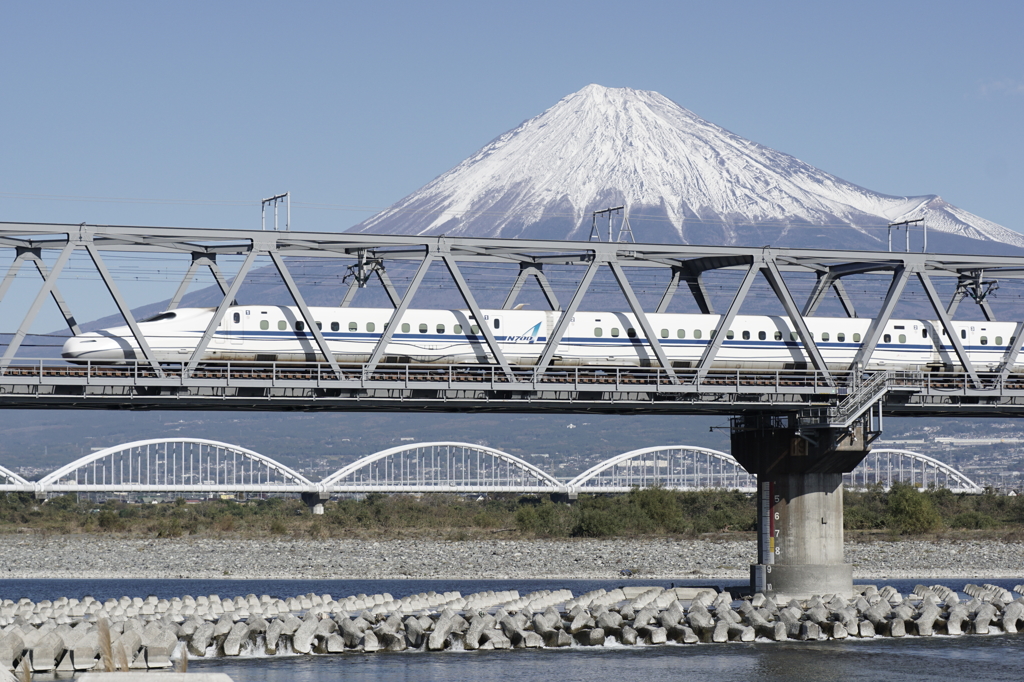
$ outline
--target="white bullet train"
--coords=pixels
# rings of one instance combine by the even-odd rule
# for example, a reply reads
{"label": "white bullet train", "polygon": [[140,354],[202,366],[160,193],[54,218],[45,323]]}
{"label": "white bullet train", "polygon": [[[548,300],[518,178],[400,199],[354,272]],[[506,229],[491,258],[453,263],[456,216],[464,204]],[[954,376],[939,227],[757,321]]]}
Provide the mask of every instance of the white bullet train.
{"label": "white bullet train", "polygon": [[[324,360],[313,337],[294,306],[230,306],[203,355],[202,362],[244,361],[259,362]],[[395,331],[384,355],[384,362],[454,364],[490,362],[490,354],[478,322],[465,310],[409,309]],[[576,312],[558,347],[552,364],[567,366],[654,366],[658,364],[632,314],[617,312]],[[812,365],[787,317],[772,316],[736,316],[715,359],[715,368],[762,369],[803,369]],[[945,370],[961,369],[954,350],[938,321],[892,319],[887,324],[866,369]],[[394,311],[390,309],[319,307],[309,309],[338,362],[359,363],[367,361]],[[511,365],[534,365],[561,315],[560,311],[483,310],[481,314]],[[213,308],[185,308],[165,312],[138,323],[158,362],[187,363],[214,314]],[[649,320],[674,367],[694,367],[715,332],[721,316],[688,314],[649,314]],[[848,370],[870,323],[870,319],[809,317],[805,320],[830,370]],[[128,326],[80,334],[65,341],[62,356],[70,362],[116,363],[143,357]],[[1013,339],[1015,322],[954,322],[954,327],[976,368],[983,371],[999,368]]]}

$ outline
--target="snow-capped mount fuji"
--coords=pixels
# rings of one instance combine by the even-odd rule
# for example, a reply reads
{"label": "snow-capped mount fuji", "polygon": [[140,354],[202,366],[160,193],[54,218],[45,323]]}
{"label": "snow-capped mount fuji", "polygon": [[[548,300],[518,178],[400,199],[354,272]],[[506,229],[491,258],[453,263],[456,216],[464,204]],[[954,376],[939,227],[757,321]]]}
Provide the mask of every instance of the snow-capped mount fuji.
{"label": "snow-capped mount fuji", "polygon": [[[370,233],[587,240],[594,211],[624,204],[638,242],[744,245],[811,246],[826,248],[886,249],[888,223],[924,217],[931,251],[1005,253],[1007,245],[1024,249],[1024,236],[949,204],[936,195],[905,197],[886,195],[854,185],[792,157],[743,138],[695,115],[657,92],[589,85],[496,139],[469,158],[409,196],[348,231]],[[912,233],[912,248],[919,251],[921,237],[917,228]],[[903,235],[894,236],[894,250],[903,244]]]}

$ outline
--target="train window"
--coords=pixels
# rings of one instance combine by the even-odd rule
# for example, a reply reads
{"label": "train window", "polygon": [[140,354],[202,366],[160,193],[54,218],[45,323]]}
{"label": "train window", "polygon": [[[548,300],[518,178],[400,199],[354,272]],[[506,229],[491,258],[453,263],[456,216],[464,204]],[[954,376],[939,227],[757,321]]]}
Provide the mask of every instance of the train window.
{"label": "train window", "polygon": [[775,331],[774,333],[774,337],[773,337],[775,341],[781,341],[783,337],[781,331]]}
{"label": "train window", "polygon": [[821,341],[824,342],[828,342],[830,339],[830,334],[827,332],[823,332],[821,335]]}
{"label": "train window", "polygon": [[453,333],[456,334],[462,334],[462,326],[457,324],[453,326]]}
{"label": "train window", "polygon": [[928,338],[928,329],[925,327],[923,327],[922,330],[922,338]]}
{"label": "train window", "polygon": [[898,336],[898,340],[900,344],[906,343],[906,338],[907,338],[905,334],[901,334]]}
{"label": "train window", "polygon": [[762,340],[766,340],[767,336],[765,331],[759,331],[758,334],[758,339],[764,341]]}
{"label": "train window", "polygon": [[402,333],[409,333],[410,331],[410,324],[408,323],[402,323],[401,328]]}
{"label": "train window", "polygon": [[799,336],[797,332],[791,330],[790,335],[790,341],[797,341],[799,340]]}
{"label": "train window", "polygon": [[702,338],[702,334],[701,330],[697,329],[695,329],[693,333],[693,338],[696,339],[700,339]]}
{"label": "train window", "polygon": [[350,332],[354,332],[358,331],[358,323],[354,322],[350,322],[348,325],[348,331]]}
{"label": "train window", "polygon": [[891,335],[889,334],[884,334],[883,337],[883,342],[886,343],[890,343],[891,341]]}
{"label": "train window", "polygon": [[278,329],[281,330],[286,330],[287,328],[287,323],[285,320],[282,320],[278,321]]}
{"label": "train window", "polygon": [[660,334],[661,338],[668,338],[669,336],[669,330],[667,329],[661,329]]}
{"label": "train window", "polygon": [[837,342],[841,343],[845,342],[845,334],[840,332],[841,333],[837,333],[836,338]]}
{"label": "train window", "polygon": [[1003,340],[1001,336],[996,336],[995,339],[995,345],[1000,346],[1004,345],[1003,344]]}
{"label": "train window", "polygon": [[500,327],[501,322],[500,318],[495,318],[493,322],[493,325],[494,329],[499,329]]}
{"label": "train window", "polygon": [[597,337],[602,337],[603,333],[603,332],[602,328],[598,327],[594,329],[594,336]]}
{"label": "train window", "polygon": [[233,314],[233,322],[237,324],[238,323],[240,323],[240,319],[241,319],[240,313],[236,312],[234,313]]}
{"label": "train window", "polygon": [[980,339],[980,344],[983,345],[988,345],[988,340],[987,336],[981,336]]}
{"label": "train window", "polygon": [[742,339],[745,340],[750,340],[750,332],[745,330],[742,333]]}
{"label": "train window", "polygon": [[618,337],[620,334],[620,330],[617,328],[613,327],[612,329],[611,327],[611,336],[614,337]]}
{"label": "train window", "polygon": [[686,337],[686,333],[684,329],[677,329],[677,338],[681,339],[685,339]]}
{"label": "train window", "polygon": [[471,328],[471,334],[476,335],[480,333],[480,328],[476,325],[472,325]]}
{"label": "train window", "polygon": [[966,339],[967,337],[967,331],[966,329],[962,329],[961,328],[960,333],[962,339]]}
{"label": "train window", "polygon": [[853,342],[858,343],[861,341],[861,334],[857,333],[854,333],[852,337]]}
{"label": "train window", "polygon": [[419,333],[423,334],[428,332],[428,326],[426,323],[423,323],[419,324],[418,329]]}
{"label": "train window", "polygon": [[298,331],[304,331],[305,327],[305,322],[300,320],[295,322],[295,330]]}
{"label": "train window", "polygon": [[340,331],[340,323],[336,321],[332,321],[334,322],[331,322],[330,327],[331,331],[336,332]]}
{"label": "train window", "polygon": [[627,331],[627,336],[630,338],[635,338],[636,336],[636,332],[634,328],[628,328]]}
{"label": "train window", "polygon": [[437,324],[436,328],[436,332],[439,334],[444,334],[445,332],[445,325],[443,324]]}
{"label": "train window", "polygon": [[269,321],[265,320],[261,320],[260,323],[260,329],[263,330],[268,330],[269,328]]}
{"label": "train window", "polygon": [[318,321],[315,322],[315,323],[318,329],[318,330],[322,330],[323,328],[322,322]]}
{"label": "train window", "polygon": [[734,331],[732,330],[728,330],[726,334],[726,339],[730,339],[728,340],[734,339]]}
{"label": "train window", "polygon": [[373,322],[367,322],[365,327],[367,332],[374,332],[375,330],[375,323]]}

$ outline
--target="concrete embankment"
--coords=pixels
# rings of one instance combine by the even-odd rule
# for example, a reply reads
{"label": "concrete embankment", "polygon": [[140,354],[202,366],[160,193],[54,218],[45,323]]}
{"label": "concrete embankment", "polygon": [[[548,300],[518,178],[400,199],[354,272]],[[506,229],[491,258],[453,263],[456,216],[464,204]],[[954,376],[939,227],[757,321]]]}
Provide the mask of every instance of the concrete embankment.
{"label": "concrete embankment", "polygon": [[[639,577],[657,579],[691,578],[712,580],[746,579],[757,550],[753,540],[723,541],[662,539],[474,541],[448,541],[420,539],[392,540],[229,539],[205,538],[143,539],[113,536],[16,534],[0,538],[0,578],[142,578],[359,579],[615,579],[624,568]],[[916,579],[950,579],[979,580],[1019,575],[1024,564],[1024,543],[993,541],[907,541],[846,544],[845,561],[854,565],[855,580]]]}
{"label": "concrete embankment", "polygon": [[910,595],[903,596],[891,587],[859,586],[854,599],[827,594],[804,601],[775,602],[759,593],[738,601],[730,594],[695,588],[625,587],[574,596],[569,590],[539,591],[521,597],[516,591],[483,592],[463,597],[458,592],[417,594],[395,599],[389,594],[359,595],[336,599],[327,594],[276,599],[266,595],[225,598],[216,595],[167,599],[128,597],[101,602],[90,598],[32,602],[26,599],[0,602],[0,670],[26,665],[33,671],[68,673],[97,669],[167,669],[186,649],[190,657],[362,652],[427,651],[661,644],[675,642],[686,644],[792,640],[812,641],[856,638],[1015,633],[1024,625],[1024,584],[1012,591],[993,585],[967,585],[961,588],[967,599],[943,585],[918,585]]}

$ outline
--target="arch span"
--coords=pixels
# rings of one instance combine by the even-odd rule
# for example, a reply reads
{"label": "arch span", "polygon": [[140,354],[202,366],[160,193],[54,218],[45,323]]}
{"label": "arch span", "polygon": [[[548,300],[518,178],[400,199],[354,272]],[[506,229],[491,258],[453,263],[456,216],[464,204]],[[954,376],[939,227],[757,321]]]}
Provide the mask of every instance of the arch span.
{"label": "arch span", "polygon": [[850,473],[844,475],[844,484],[848,487],[854,489],[880,484],[887,490],[897,481],[925,489],[931,486],[949,488],[952,492],[977,494],[983,492],[983,488],[961,472],[951,466],[924,454],[909,450],[880,448],[871,450],[865,459]]}
{"label": "arch span", "polygon": [[525,492],[559,493],[565,488],[557,479],[535,466],[513,455],[487,446],[458,442],[430,442],[398,446],[366,456],[346,466],[321,481],[320,486],[329,492]]}
{"label": "arch span", "polygon": [[181,438],[177,439],[149,439],[122,444],[89,454],[47,475],[36,484],[36,489],[47,492],[252,492],[257,493],[280,492],[296,493],[315,489],[315,485],[299,473],[268,457],[243,447],[206,439]]}
{"label": "arch span", "polygon": [[634,487],[646,488],[656,485],[675,490],[693,490],[705,488],[738,489],[747,492],[756,491],[756,478],[745,471],[731,455],[713,449],[682,445],[673,445],[637,449],[603,461],[574,478],[567,486],[574,492],[627,492]]}
{"label": "arch span", "polygon": [[33,484],[17,474],[0,465],[0,491],[5,492],[30,491],[34,488]]}

